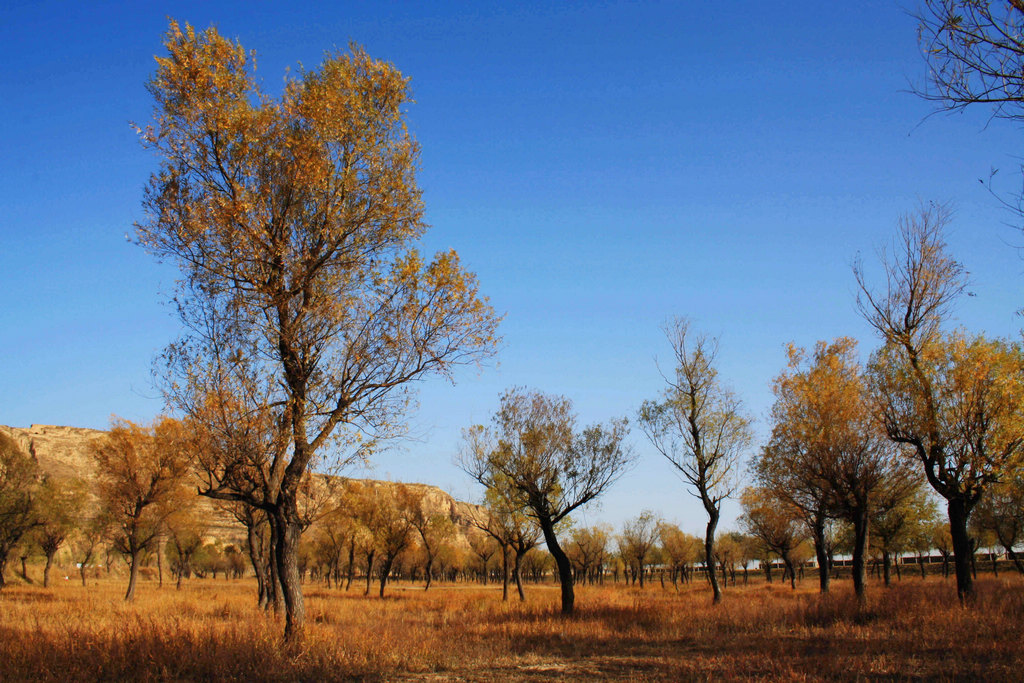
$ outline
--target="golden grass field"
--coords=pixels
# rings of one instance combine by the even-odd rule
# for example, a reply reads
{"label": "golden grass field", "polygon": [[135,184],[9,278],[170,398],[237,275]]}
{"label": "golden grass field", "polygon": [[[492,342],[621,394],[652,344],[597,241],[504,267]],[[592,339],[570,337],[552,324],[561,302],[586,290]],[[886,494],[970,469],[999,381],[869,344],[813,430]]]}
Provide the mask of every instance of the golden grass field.
{"label": "golden grass field", "polygon": [[308,635],[302,645],[287,651],[281,646],[282,621],[257,611],[251,581],[191,580],[180,590],[142,581],[135,604],[122,603],[123,581],[102,580],[85,588],[71,580],[47,589],[11,584],[0,595],[0,680],[227,680],[250,681],[324,680],[475,681],[765,679],[795,681],[826,678],[890,680],[927,679],[1020,680],[1023,676],[1024,579],[1008,575],[980,578],[978,604],[966,610],[956,605],[953,583],[936,577],[905,579],[888,590],[873,584],[865,607],[858,609],[847,582],[837,582],[830,597],[820,598],[811,579],[792,591],[786,586],[759,582],[729,588],[721,605],[715,608],[703,583],[677,592],[654,583],[643,590],[612,585],[578,588],[578,614],[568,619],[558,615],[556,587],[528,585],[527,603],[500,601],[500,586],[436,585],[428,592],[398,582],[385,600],[307,584]]}

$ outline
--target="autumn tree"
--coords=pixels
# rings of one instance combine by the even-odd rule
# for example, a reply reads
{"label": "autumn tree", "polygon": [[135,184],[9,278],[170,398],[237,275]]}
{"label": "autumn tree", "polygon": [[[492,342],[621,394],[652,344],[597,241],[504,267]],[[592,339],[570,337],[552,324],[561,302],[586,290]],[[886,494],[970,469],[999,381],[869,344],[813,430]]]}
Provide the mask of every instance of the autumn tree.
{"label": "autumn tree", "polygon": [[1019,468],[992,487],[986,496],[979,501],[975,511],[977,525],[992,535],[1004,549],[1018,571],[1024,575],[1024,564],[1015,548],[1024,538],[1024,468]]}
{"label": "autumn tree", "polygon": [[425,580],[424,591],[428,590],[431,586],[434,570],[434,562],[442,546],[455,536],[455,527],[449,515],[430,510],[425,495],[417,494],[411,487],[407,487],[410,498],[407,508],[408,520],[412,527],[418,540],[424,556],[424,576]]}
{"label": "autumn tree", "polygon": [[773,490],[763,488],[751,487],[745,489],[741,497],[741,504],[744,511],[740,518],[740,522],[747,532],[759,540],[765,548],[778,555],[782,560],[791,581],[791,587],[795,589],[795,570],[793,553],[804,537],[803,525],[798,512],[790,504],[776,496]]}
{"label": "autumn tree", "polygon": [[133,601],[141,556],[153,547],[162,532],[164,522],[185,492],[186,478],[189,472],[189,458],[181,424],[171,418],[160,418],[149,427],[124,420],[114,420],[106,437],[91,444],[91,454],[96,466],[99,496],[111,520],[113,545],[128,559],[130,569],[129,584],[125,596],[126,601]]}
{"label": "autumn tree", "polygon": [[408,511],[410,506],[420,504],[419,500],[409,495],[404,485],[398,485],[393,489],[381,486],[373,487],[372,504],[364,521],[370,532],[378,549],[381,562],[379,569],[379,596],[383,599],[386,586],[396,559],[409,546],[413,539],[413,528]]}
{"label": "autumn tree", "polygon": [[610,528],[604,525],[596,525],[588,527],[574,527],[571,531],[570,539],[565,550],[576,569],[576,577],[578,581],[587,581],[591,583],[602,574],[607,555],[610,538]]}
{"label": "autumn tree", "polygon": [[921,482],[915,482],[914,486],[900,490],[895,490],[879,498],[870,518],[872,545],[881,553],[883,568],[883,581],[887,587],[891,585],[891,569],[895,559],[898,563],[899,554],[914,544],[914,538],[928,531],[935,514],[935,505],[928,495],[928,491]]}
{"label": "autumn tree", "polygon": [[886,487],[907,487],[915,475],[909,464],[893,452],[893,446],[874,418],[866,386],[856,354],[856,341],[843,337],[830,342],[818,342],[812,352],[790,345],[787,350],[788,366],[775,380],[773,387],[776,400],[772,410],[773,427],[769,442],[754,462],[752,468],[759,483],[799,511],[812,534],[819,567],[819,582],[822,593],[828,591],[829,559],[826,529],[829,516],[841,517],[853,525],[852,574],[856,596],[863,599],[865,591],[865,563],[868,535],[868,518],[875,498],[887,494]]}
{"label": "autumn tree", "polygon": [[1024,446],[1024,423],[1018,409],[1024,399],[1024,357],[1016,344],[959,333],[945,334],[941,328],[958,296],[966,289],[966,275],[962,266],[949,255],[942,235],[949,217],[943,206],[930,206],[901,220],[893,256],[881,256],[886,286],[879,291],[870,287],[860,262],[854,268],[861,293],[857,300],[862,314],[881,336],[885,345],[873,355],[868,371],[869,385],[878,418],[891,438],[921,465],[931,487],[946,501],[954,552],[958,596],[963,600],[974,597],[970,567],[971,547],[966,525],[972,510],[990,486],[1019,464]]}
{"label": "autumn tree", "polygon": [[671,580],[674,587],[678,590],[678,580],[689,581],[690,567],[698,561],[702,550],[702,541],[697,537],[684,532],[675,524],[661,522],[657,527],[663,555],[671,563]]}
{"label": "autumn tree", "polygon": [[597,498],[624,473],[633,461],[633,453],[623,442],[628,430],[625,420],[612,421],[606,425],[598,424],[576,431],[576,420],[570,400],[514,387],[504,393],[490,427],[479,425],[466,429],[459,463],[463,470],[489,490],[496,489],[505,491],[514,508],[525,512],[536,520],[557,567],[561,591],[561,610],[565,615],[574,612],[574,598],[572,565],[557,539],[557,527],[571,512]]}
{"label": "autumn tree", "polygon": [[[259,453],[220,450],[204,495],[246,501],[265,510],[276,528],[274,550],[286,605],[286,638],[300,638],[305,615],[297,564],[300,526],[297,497],[301,478],[314,463],[326,463],[349,447],[369,452],[375,439],[393,435],[409,401],[412,382],[434,374],[450,378],[457,364],[478,361],[493,352],[497,319],[453,250],[424,260],[411,245],[425,233],[422,198],[415,182],[419,148],[405,127],[404,109],[409,101],[409,82],[392,65],[371,58],[360,48],[326,55],[319,68],[289,77],[278,99],[261,91],[250,54],[212,28],[200,33],[171,21],[149,90],[155,101],[153,124],[140,130],[144,145],[163,159],[144,194],[145,219],[137,225],[138,241],[155,256],[177,263],[182,272],[176,300],[187,334],[168,349],[167,393],[170,404],[202,422],[208,396],[239,402],[241,415],[272,427]],[[236,478],[239,468],[260,473],[256,488]]]}
{"label": "autumn tree", "polygon": [[193,570],[193,560],[197,552],[203,544],[203,540],[208,530],[207,521],[202,514],[192,506],[185,506],[171,512],[167,517],[164,524],[167,536],[170,542],[170,550],[169,557],[171,570],[176,579],[176,588],[180,590],[183,579],[191,577]]}
{"label": "autumn tree", "polygon": [[721,591],[713,564],[715,533],[720,518],[722,501],[734,494],[736,488],[741,456],[753,441],[750,421],[743,412],[741,402],[720,380],[715,364],[718,348],[718,339],[692,334],[688,320],[677,318],[665,326],[665,333],[672,347],[675,363],[674,374],[665,378],[667,385],[659,401],[644,401],[639,414],[639,422],[644,432],[658,451],[665,457],[693,489],[693,493],[701,502],[708,516],[705,534],[705,553],[714,603],[721,602]]}
{"label": "autumn tree", "polygon": [[90,564],[99,554],[103,546],[109,540],[111,521],[109,515],[102,507],[91,505],[80,510],[75,531],[71,543],[72,557],[79,569],[80,579],[83,587],[87,586],[87,571]]}
{"label": "autumn tree", "polygon": [[0,432],[0,591],[5,585],[4,572],[9,554],[14,550],[26,535],[38,525],[39,519],[35,498],[39,483],[39,473],[38,466],[34,458],[23,451],[14,439]]}
{"label": "autumn tree", "polygon": [[37,506],[39,523],[34,532],[35,539],[43,553],[46,561],[43,576],[43,586],[48,588],[51,568],[56,554],[74,532],[79,524],[83,509],[86,507],[87,494],[82,481],[64,478],[44,477],[38,491]]}
{"label": "autumn tree", "polygon": [[653,512],[645,510],[636,517],[625,521],[618,542],[620,555],[631,569],[635,581],[638,577],[640,588],[645,586],[645,570],[658,539],[658,527],[659,521]]}

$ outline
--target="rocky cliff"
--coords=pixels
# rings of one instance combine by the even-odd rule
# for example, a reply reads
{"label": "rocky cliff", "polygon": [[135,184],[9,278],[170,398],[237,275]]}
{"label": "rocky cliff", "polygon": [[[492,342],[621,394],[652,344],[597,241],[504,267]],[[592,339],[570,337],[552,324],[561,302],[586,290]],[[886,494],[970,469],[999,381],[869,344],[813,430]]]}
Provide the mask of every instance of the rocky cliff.
{"label": "rocky cliff", "polygon": [[[95,481],[95,468],[89,451],[91,443],[104,437],[106,433],[99,430],[63,426],[33,425],[25,429],[0,425],[0,431],[14,439],[24,450],[35,458],[44,473],[57,477],[75,477],[91,483]],[[424,508],[432,513],[441,513],[450,517],[458,530],[458,544],[468,546],[466,536],[470,533],[471,521],[478,510],[478,506],[456,500],[441,488],[422,484],[404,484],[423,494]],[[244,528],[228,513],[223,510],[211,499],[200,497],[199,504],[209,522],[209,535],[224,543],[244,545]],[[391,488],[399,485],[394,483],[374,480],[357,480],[369,486]]]}

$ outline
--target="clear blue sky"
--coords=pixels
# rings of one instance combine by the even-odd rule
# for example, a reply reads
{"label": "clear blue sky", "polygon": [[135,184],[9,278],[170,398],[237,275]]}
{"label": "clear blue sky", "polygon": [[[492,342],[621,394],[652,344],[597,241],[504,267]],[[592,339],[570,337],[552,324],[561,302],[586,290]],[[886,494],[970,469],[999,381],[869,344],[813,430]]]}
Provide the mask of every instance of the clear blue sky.
{"label": "clear blue sky", "polygon": [[[170,16],[203,28],[211,24],[256,52],[266,88],[277,90],[288,65],[317,66],[324,51],[355,40],[411,77],[416,103],[409,108],[409,126],[423,147],[420,180],[427,206],[427,250],[455,247],[505,319],[499,366],[462,372],[454,388],[436,380],[422,384],[421,409],[410,418],[415,439],[378,458],[371,476],[437,484],[466,499],[479,494],[451,463],[463,427],[488,420],[504,387],[522,385],[571,397],[584,423],[630,414],[661,389],[654,357],[668,358],[660,324],[678,314],[721,339],[721,374],[744,399],[764,435],[772,380],[784,364],[783,345],[848,335],[860,338],[865,356],[875,342],[854,311],[850,264],[858,250],[868,256],[891,236],[898,215],[927,200],[951,201],[957,209],[951,245],[973,274],[976,295],[958,309],[961,324],[995,335],[1015,335],[1020,327],[1021,235],[978,181],[996,166],[1003,190],[1019,188],[1020,131],[981,112],[927,118],[931,107],[905,91],[925,75],[911,16],[894,2],[684,3],[192,3],[8,2],[0,8],[0,200],[0,424],[46,423],[105,428],[111,414],[144,421],[162,410],[149,376],[151,359],[179,331],[165,300],[176,274],[125,240],[140,212],[141,189],[158,162],[141,149],[128,123],[148,121],[151,105],[144,86]],[[637,430],[631,438],[641,463],[579,521],[618,523],[647,507],[698,532],[703,512]]]}

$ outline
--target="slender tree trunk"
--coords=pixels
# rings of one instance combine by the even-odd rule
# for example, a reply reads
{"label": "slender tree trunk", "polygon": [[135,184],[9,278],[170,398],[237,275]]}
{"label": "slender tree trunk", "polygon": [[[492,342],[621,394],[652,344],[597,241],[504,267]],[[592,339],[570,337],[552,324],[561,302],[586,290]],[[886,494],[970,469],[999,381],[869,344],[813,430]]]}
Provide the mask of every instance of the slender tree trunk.
{"label": "slender tree trunk", "polygon": [[521,574],[521,560],[524,554],[516,550],[513,571],[513,575],[519,597],[521,602],[525,602],[525,596]]}
{"label": "slender tree trunk", "polygon": [[820,593],[828,593],[830,580],[830,565],[825,535],[825,519],[824,515],[819,514],[815,516],[812,527],[816,558],[818,564],[819,584],[819,589]]}
{"label": "slender tree trunk", "polygon": [[281,533],[280,528],[280,522],[274,514],[267,512],[270,530],[270,545],[268,552],[267,562],[271,593],[270,592],[272,610],[276,614],[281,614],[284,610],[284,599],[280,576],[279,565],[277,559]]}
{"label": "slender tree trunk", "polygon": [[130,565],[129,584],[124,599],[126,602],[130,602],[134,600],[138,571],[138,556],[141,550],[137,549],[132,549],[130,555]]}
{"label": "slender tree trunk", "polygon": [[43,580],[43,588],[49,587],[50,579],[50,572],[52,565],[55,552],[47,552],[45,556],[46,558],[46,563],[44,567]]}
{"label": "slender tree trunk", "polygon": [[158,588],[162,588],[163,584],[163,566],[162,562],[163,552],[163,540],[158,538],[157,543],[157,549],[158,581]]}
{"label": "slender tree trunk", "polygon": [[794,566],[791,560],[788,555],[784,555],[783,558],[784,564],[785,564],[790,577],[791,589],[795,591],[795,575]]}
{"label": "slender tree trunk", "polygon": [[508,561],[508,549],[506,545],[501,544],[502,561],[503,583],[502,600],[504,603],[508,601],[510,575]]}
{"label": "slender tree trunk", "polygon": [[[262,545],[257,532],[255,523],[246,524],[247,528],[247,542],[249,558],[254,570],[257,581],[258,603],[258,608],[265,608],[269,602],[269,593],[267,589],[267,579],[266,564],[263,560],[262,555]],[[180,587],[180,572],[178,583]]]}
{"label": "slender tree trunk", "polygon": [[714,548],[715,533],[720,514],[718,509],[713,506],[706,503],[705,506],[709,516],[709,520],[706,527],[705,544],[705,562],[707,577],[713,590],[713,604],[718,604],[721,600],[722,592],[717,579],[713,552]]}
{"label": "slender tree trunk", "polygon": [[385,589],[390,573],[394,558],[386,554],[380,571],[379,588],[379,597],[384,598]]}
{"label": "slender tree trunk", "polygon": [[883,578],[884,584],[887,588],[891,586],[891,559],[889,551],[883,551]]}
{"label": "slender tree trunk", "polygon": [[366,571],[366,587],[364,592],[364,596],[368,596],[370,590],[372,578],[372,571],[375,554],[375,549],[372,549],[367,552]]}
{"label": "slender tree trunk", "polygon": [[345,590],[348,591],[353,581],[355,570],[355,542],[354,538],[350,542],[349,546],[348,563],[348,567]]}
{"label": "slender tree trunk", "polygon": [[27,583],[32,583],[32,580],[28,577],[27,572],[27,565],[26,563],[27,559],[27,555],[20,555],[21,571],[21,575],[23,580]]}
{"label": "slender tree trunk", "polygon": [[963,603],[973,600],[975,594],[971,572],[971,562],[973,555],[970,539],[967,530],[967,524],[969,513],[964,501],[960,499],[950,499],[947,506],[953,549],[958,598]]}
{"label": "slender tree trunk", "polygon": [[866,508],[855,513],[853,521],[854,527],[854,542],[851,572],[855,594],[859,602],[863,602],[865,598],[865,564],[869,531],[869,525],[868,512]]}
{"label": "slender tree trunk", "polygon": [[561,612],[565,615],[572,614],[574,610],[574,596],[572,570],[571,563],[558,543],[551,520],[545,518],[539,520],[542,531],[548,550],[556,562],[561,592]]}
{"label": "slender tree trunk", "polygon": [[431,584],[432,580],[432,572],[433,558],[432,554],[428,553],[427,560],[425,566],[425,582],[424,591],[428,590]]}

